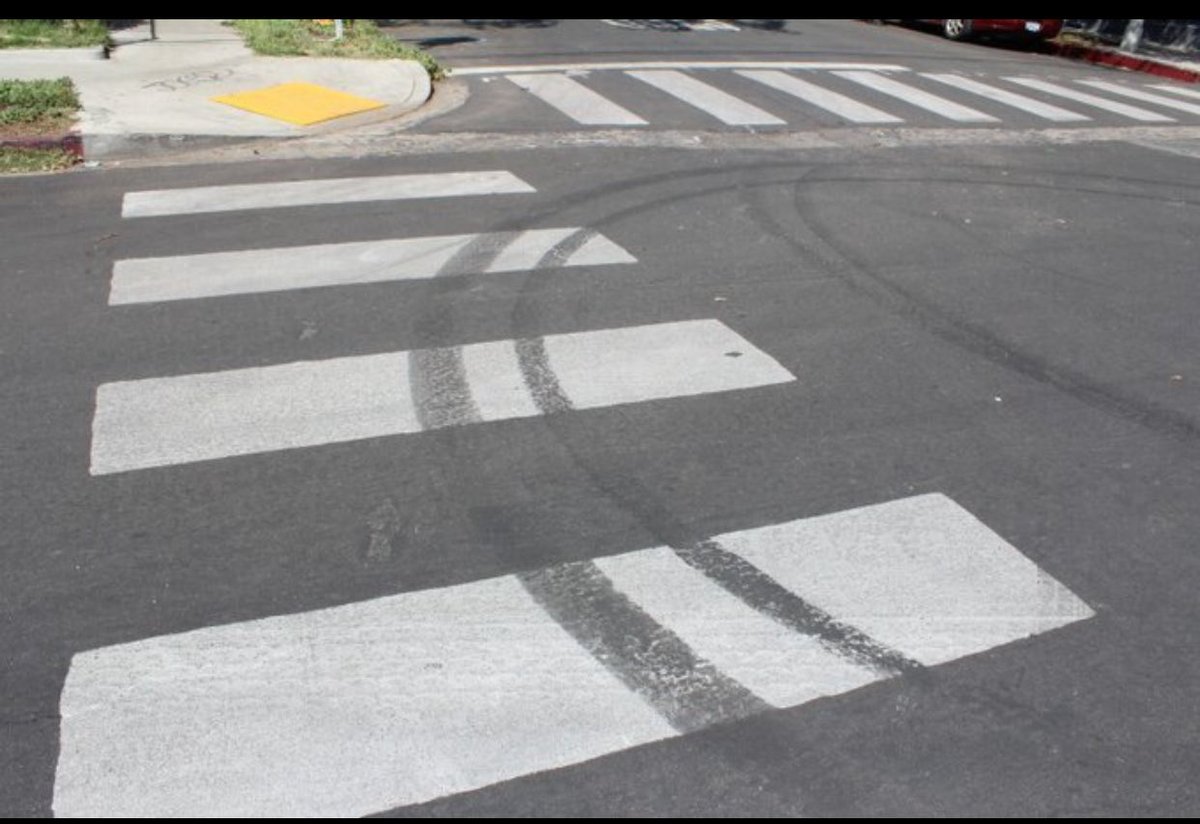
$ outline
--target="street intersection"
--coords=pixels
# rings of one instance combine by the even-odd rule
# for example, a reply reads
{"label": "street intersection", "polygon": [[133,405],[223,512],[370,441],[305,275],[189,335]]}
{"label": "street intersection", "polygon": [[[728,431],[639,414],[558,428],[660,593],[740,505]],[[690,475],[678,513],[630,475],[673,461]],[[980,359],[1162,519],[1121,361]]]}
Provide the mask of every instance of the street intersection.
{"label": "street intersection", "polygon": [[[13,815],[1167,815],[1197,810],[1195,688],[1197,421],[1194,156],[1127,141],[1000,146],[983,140],[946,146],[823,146],[805,152],[591,145],[132,167],[0,182],[1,262],[5,517],[0,689],[6,694],[0,808]],[[1189,91],[1095,69],[1055,77],[1027,68],[866,67],[853,52],[820,67],[663,65],[657,54],[610,69],[464,64],[465,105],[415,127],[419,136],[588,128],[759,130],[946,126],[1085,129],[1134,122],[1187,126]],[[694,35],[724,39],[765,33],[708,29]],[[862,26],[864,37],[917,35]]]}

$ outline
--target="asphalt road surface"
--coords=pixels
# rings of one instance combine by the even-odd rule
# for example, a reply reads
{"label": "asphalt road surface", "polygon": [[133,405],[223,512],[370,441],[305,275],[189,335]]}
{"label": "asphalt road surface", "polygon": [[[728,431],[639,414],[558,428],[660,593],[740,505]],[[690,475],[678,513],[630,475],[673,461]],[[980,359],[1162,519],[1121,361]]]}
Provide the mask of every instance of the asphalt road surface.
{"label": "asphalt road surface", "polygon": [[[561,62],[559,42],[600,50],[619,35],[629,63],[730,58],[715,52],[756,42],[765,61],[889,62],[901,69],[761,68],[835,92],[864,88],[854,99],[904,123],[805,122],[782,98],[735,97],[785,121],[762,133],[737,124],[695,125],[682,107],[662,128],[702,145],[670,148],[651,117],[628,139],[613,125],[578,124],[539,97],[504,124],[496,120],[529,72],[465,75],[466,103],[417,127],[414,140],[447,139],[431,151],[102,169],[0,181],[1,627],[0,810],[11,815],[1026,815],[1189,815],[1198,812],[1197,623],[1200,445],[1196,256],[1199,153],[1185,112],[1080,81],[1145,87],[1145,79],[1047,62],[1049,56],[946,43],[921,32],[835,22],[685,33],[687,48],[658,44],[681,33],[571,21],[436,48],[481,51],[476,67]],[[1062,124],[943,82],[945,99],[996,118],[964,127],[880,90],[879,77],[930,93],[943,72],[1016,93],[1015,75],[1138,105],[1171,119],[1146,127],[1103,118]],[[565,76],[635,113],[667,111],[650,96],[701,84],[733,94],[732,69],[620,69]],[[497,133],[529,134],[527,147],[488,147]],[[554,146],[557,137],[592,128],[595,142]]]}

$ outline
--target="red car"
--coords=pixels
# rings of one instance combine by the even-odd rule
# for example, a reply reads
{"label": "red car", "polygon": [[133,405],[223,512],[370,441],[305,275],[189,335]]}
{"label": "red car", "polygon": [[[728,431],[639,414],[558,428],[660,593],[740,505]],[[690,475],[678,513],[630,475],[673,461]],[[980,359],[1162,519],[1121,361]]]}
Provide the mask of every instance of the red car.
{"label": "red car", "polygon": [[993,19],[945,19],[941,20],[923,20],[923,22],[940,25],[945,36],[952,40],[963,40],[977,36],[986,36],[991,35],[1027,39],[1048,39],[1057,35],[1062,27],[1063,20]]}

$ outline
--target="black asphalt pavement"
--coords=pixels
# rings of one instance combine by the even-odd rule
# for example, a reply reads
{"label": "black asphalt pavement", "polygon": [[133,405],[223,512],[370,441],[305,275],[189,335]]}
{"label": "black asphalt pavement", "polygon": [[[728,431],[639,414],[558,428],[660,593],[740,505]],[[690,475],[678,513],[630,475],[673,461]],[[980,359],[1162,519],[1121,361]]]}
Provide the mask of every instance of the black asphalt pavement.
{"label": "black asphalt pavement", "polygon": [[[826,698],[392,811],[399,816],[1184,816],[1200,812],[1199,681],[1200,388],[1196,229],[1200,195],[1196,156],[1115,141],[1055,146],[958,145],[791,151],[680,150],[608,146],[78,171],[0,180],[0,694],[0,812],[17,817],[51,814],[61,728],[60,695],[73,655],[132,641],[460,584],[673,543],[677,533],[717,535],[935,492],[950,497],[1091,607],[1092,619]],[[97,388],[105,383],[708,318],[716,318],[795,375],[795,382],[100,475],[88,473]],[[638,264],[445,277],[124,306],[106,305],[115,260],[557,226],[592,227],[636,257]],[[519,198],[448,198],[415,204],[387,201],[122,219],[122,195],[134,190],[506,169],[537,189]],[[914,31],[813,20],[796,29],[702,33],[733,53],[746,44],[780,55],[792,38],[823,58],[861,58],[860,28],[889,46],[872,57],[952,62],[969,48]],[[505,28],[509,39],[442,46],[457,59],[526,60],[610,46],[645,53],[639,32],[561,24]],[[377,512],[396,513],[388,554],[371,550]],[[1023,52],[999,60],[1048,60]]]}

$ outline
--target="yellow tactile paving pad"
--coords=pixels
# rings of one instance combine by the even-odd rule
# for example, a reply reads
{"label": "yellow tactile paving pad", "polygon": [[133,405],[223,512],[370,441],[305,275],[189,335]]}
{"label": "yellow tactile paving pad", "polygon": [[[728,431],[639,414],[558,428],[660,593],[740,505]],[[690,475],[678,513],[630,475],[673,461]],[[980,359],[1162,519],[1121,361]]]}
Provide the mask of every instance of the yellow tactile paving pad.
{"label": "yellow tactile paving pad", "polygon": [[294,82],[238,93],[213,97],[213,101],[301,126],[305,126],[348,115],[384,107],[385,103],[360,97],[310,83]]}

